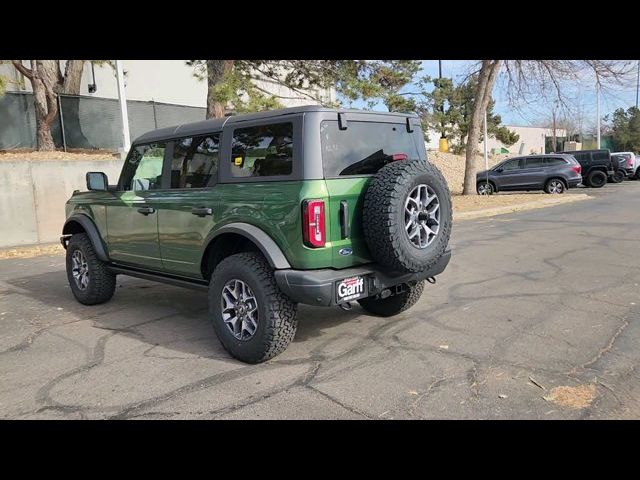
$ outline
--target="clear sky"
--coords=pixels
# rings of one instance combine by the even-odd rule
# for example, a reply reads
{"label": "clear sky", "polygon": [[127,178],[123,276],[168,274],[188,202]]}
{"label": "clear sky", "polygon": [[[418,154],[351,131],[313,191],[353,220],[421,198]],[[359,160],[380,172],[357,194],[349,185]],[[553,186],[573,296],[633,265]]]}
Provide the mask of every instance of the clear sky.
{"label": "clear sky", "polygon": [[[538,125],[551,114],[551,106],[542,102],[531,105],[521,106],[517,109],[510,105],[506,99],[505,87],[500,80],[496,84],[493,94],[496,101],[494,112],[501,115],[503,124],[510,125]],[[626,81],[624,85],[608,85],[601,93],[601,116],[603,117],[618,108],[628,108],[635,105],[636,97],[636,77],[635,70]],[[580,106],[588,123],[596,123],[596,100],[595,79],[584,77],[579,84],[572,85],[571,93],[576,105]],[[466,77],[477,62],[476,60],[442,60],[442,76],[453,78],[454,83],[458,83]],[[423,60],[422,65],[422,71],[418,76],[427,75],[438,77],[438,60]],[[356,108],[362,108],[365,103],[359,102],[352,105]],[[383,105],[378,105],[376,110],[387,110]]]}

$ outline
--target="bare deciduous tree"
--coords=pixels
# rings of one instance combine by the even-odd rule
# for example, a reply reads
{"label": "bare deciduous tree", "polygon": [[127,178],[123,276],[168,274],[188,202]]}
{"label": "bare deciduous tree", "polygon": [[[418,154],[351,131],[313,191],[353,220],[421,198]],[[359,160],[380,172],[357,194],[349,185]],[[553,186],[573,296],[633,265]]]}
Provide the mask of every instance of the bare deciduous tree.
{"label": "bare deciduous tree", "polygon": [[569,111],[573,100],[570,94],[571,90],[570,86],[583,82],[588,78],[592,83],[599,82],[604,90],[608,83],[621,83],[631,72],[635,64],[629,61],[581,60],[482,60],[474,73],[478,73],[481,79],[476,92],[473,113],[469,129],[469,137],[467,143],[465,177],[463,194],[476,194],[475,181],[477,168],[476,153],[485,109],[491,96],[494,84],[499,70],[503,75],[505,94],[510,104],[515,107],[534,103],[553,101],[566,111]]}

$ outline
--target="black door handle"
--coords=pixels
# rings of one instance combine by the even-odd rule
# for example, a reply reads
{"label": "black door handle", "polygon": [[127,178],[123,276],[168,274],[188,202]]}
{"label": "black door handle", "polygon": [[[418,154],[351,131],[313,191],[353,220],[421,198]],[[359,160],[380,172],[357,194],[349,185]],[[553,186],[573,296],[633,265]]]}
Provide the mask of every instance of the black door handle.
{"label": "black door handle", "polygon": [[202,217],[213,214],[212,208],[205,207],[201,207],[199,208],[193,208],[191,211],[192,214],[197,216]]}
{"label": "black door handle", "polygon": [[150,214],[151,214],[155,213],[155,209],[151,207],[147,206],[146,206],[139,208],[137,211],[142,214],[146,216]]}

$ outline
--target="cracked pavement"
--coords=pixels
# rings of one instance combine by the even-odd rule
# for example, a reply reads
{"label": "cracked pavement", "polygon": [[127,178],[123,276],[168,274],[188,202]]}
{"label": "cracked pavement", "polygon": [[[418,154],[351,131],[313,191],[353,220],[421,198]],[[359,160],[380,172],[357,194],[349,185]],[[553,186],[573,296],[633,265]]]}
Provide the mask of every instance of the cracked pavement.
{"label": "cracked pavement", "polygon": [[[392,319],[368,316],[356,305],[351,311],[300,306],[298,334],[286,352],[262,365],[247,365],[230,358],[217,341],[207,318],[206,294],[119,275],[116,296],[106,304],[87,308],[75,302],[67,284],[62,256],[0,260],[0,418],[135,419],[290,419],[507,419],[640,418],[640,286],[640,257],[634,252],[640,240],[640,182],[629,182],[596,190],[580,190],[597,198],[548,208],[454,223],[451,245],[454,251],[451,263],[435,285],[427,285],[423,297],[414,308]],[[595,397],[587,408],[570,408],[543,399],[553,387],[595,384]]]}

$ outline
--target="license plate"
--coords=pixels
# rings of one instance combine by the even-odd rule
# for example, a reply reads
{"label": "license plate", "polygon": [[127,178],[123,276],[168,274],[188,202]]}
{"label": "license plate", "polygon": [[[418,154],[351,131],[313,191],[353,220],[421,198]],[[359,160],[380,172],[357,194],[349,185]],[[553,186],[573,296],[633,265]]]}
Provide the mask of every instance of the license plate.
{"label": "license plate", "polygon": [[336,282],[336,295],[337,303],[354,300],[365,297],[367,290],[366,279],[362,276],[356,276],[354,277],[346,278],[340,281]]}

